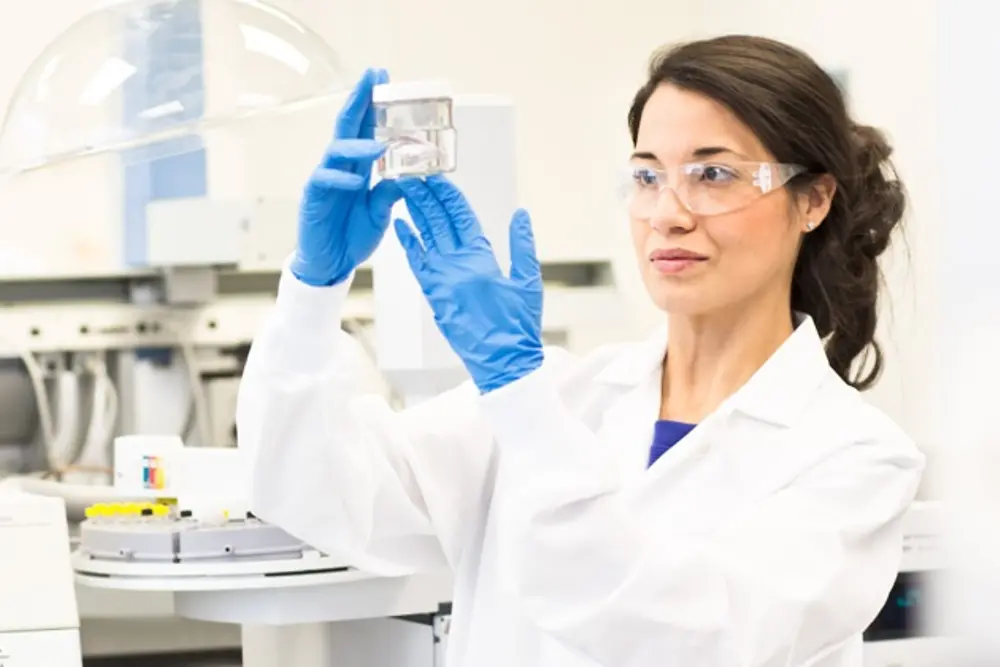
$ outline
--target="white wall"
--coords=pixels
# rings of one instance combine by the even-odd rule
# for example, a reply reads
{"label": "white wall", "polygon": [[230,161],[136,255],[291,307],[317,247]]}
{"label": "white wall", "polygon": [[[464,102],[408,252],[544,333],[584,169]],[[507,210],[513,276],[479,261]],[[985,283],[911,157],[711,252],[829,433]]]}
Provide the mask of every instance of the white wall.
{"label": "white wall", "polygon": [[935,404],[939,430],[949,438],[937,471],[951,507],[948,529],[956,559],[944,584],[949,586],[944,618],[950,617],[949,636],[964,635],[971,639],[968,656],[983,665],[1000,664],[1000,642],[991,611],[1000,588],[997,546],[1000,542],[1000,423],[997,419],[997,379],[1000,375],[1000,281],[997,274],[997,249],[1000,244],[1000,229],[996,214],[997,189],[991,177],[1000,148],[1000,100],[994,71],[1000,58],[994,6],[965,0],[938,4],[938,40],[940,56],[935,74],[939,149],[934,159],[941,223],[933,257],[941,296],[936,322],[940,336],[932,364],[938,368],[933,380],[940,398]]}

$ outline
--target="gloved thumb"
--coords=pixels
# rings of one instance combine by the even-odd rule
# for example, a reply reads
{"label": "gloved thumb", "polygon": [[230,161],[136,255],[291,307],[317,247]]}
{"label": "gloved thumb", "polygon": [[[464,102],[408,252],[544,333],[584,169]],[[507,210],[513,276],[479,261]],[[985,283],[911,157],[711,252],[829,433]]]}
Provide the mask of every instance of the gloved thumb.
{"label": "gloved thumb", "polygon": [[402,198],[402,192],[395,181],[385,180],[379,182],[369,191],[368,196],[369,213],[373,223],[381,230],[388,228],[390,213],[394,204]]}
{"label": "gloved thumb", "polygon": [[540,284],[541,278],[540,264],[537,257],[530,217],[526,210],[520,209],[514,213],[510,226],[509,235],[511,262],[510,280],[524,287],[535,287],[536,283]]}

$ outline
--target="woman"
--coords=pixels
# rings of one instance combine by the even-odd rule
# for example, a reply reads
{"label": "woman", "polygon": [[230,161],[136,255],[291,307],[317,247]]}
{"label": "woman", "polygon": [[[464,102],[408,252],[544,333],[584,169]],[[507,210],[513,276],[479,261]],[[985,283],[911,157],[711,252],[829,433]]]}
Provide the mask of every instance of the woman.
{"label": "woman", "polygon": [[[447,565],[455,574],[451,664],[489,666],[733,667],[861,665],[861,633],[882,606],[899,564],[901,515],[916,493],[924,461],[909,438],[858,393],[873,384],[882,365],[875,332],[880,256],[903,213],[902,185],[886,176],[890,149],[878,131],[851,123],[837,85],[806,54],[762,38],[731,36],[686,44],[657,55],[628,115],[635,151],[623,179],[637,259],[650,297],[670,318],[663,332],[642,343],[615,345],[578,359],[541,346],[541,283],[527,213],[516,212],[511,227],[512,268],[505,278],[461,193],[443,178],[386,182],[368,190],[369,170],[383,148],[371,140],[370,89],[385,73],[369,72],[345,107],[326,158],[305,190],[298,252],[282,278],[275,314],[256,342],[244,376],[238,419],[241,446],[256,452],[254,510],[308,542],[373,573],[398,574]],[[353,397],[349,368],[354,353],[336,333],[352,272],[376,248],[397,198],[405,198],[420,237],[399,222],[395,228],[441,329],[465,363],[474,382],[400,414],[373,397]]]}

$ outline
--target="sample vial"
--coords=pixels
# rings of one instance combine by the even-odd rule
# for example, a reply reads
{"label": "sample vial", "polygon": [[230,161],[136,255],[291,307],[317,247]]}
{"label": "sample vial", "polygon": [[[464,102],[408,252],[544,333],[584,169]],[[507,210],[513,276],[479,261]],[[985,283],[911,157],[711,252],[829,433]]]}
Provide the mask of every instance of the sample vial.
{"label": "sample vial", "polygon": [[221,527],[228,523],[230,518],[228,510],[214,506],[199,507],[195,514],[195,518],[199,525],[207,527]]}
{"label": "sample vial", "polygon": [[404,176],[420,177],[454,171],[457,164],[457,133],[453,125],[453,99],[450,87],[446,82],[426,81],[422,82],[380,84],[373,88],[373,102],[375,110],[375,138],[387,144],[387,149],[377,165],[379,175],[383,178],[398,178]]}

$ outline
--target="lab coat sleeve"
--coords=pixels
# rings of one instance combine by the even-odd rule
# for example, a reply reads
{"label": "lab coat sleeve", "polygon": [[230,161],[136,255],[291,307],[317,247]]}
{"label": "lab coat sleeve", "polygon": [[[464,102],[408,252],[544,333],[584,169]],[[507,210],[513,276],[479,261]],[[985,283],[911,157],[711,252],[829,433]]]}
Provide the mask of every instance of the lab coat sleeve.
{"label": "lab coat sleeve", "polygon": [[496,431],[505,493],[494,500],[500,519],[503,583],[522,601],[525,612],[542,631],[599,664],[620,667],[663,667],[666,663],[694,667],[825,667],[824,656],[857,636],[877,614],[894,579],[901,555],[901,515],[916,494],[923,459],[904,438],[855,443],[824,460],[783,490],[747,508],[708,540],[671,533],[669,513],[654,525],[641,524],[622,496],[622,483],[604,461],[594,436],[566,410],[546,372],[538,371],[481,399]]}
{"label": "lab coat sleeve", "polygon": [[456,565],[483,505],[493,443],[487,424],[478,408],[475,389],[464,386],[412,409],[396,413],[379,395],[356,396],[360,347],[340,329],[341,309],[349,284],[320,288],[304,285],[285,270],[274,311],[254,341],[240,387],[237,410],[238,446],[249,454],[251,506],[256,514],[318,549],[363,570],[384,575],[398,575]]}

